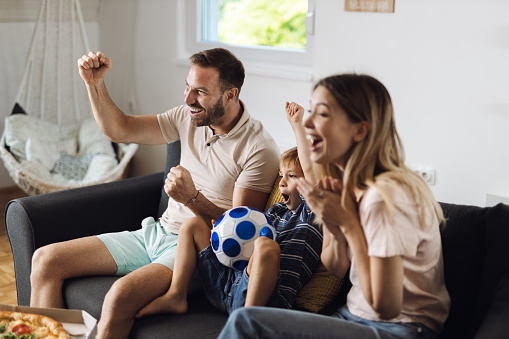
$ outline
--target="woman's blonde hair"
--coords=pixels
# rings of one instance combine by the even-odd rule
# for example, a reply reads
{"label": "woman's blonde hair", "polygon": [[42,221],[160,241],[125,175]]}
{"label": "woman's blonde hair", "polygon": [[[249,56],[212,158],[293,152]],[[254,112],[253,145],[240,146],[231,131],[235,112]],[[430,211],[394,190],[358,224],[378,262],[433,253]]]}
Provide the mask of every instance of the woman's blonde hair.
{"label": "woman's blonde hair", "polygon": [[[315,164],[314,168],[318,179],[329,176],[340,179],[345,187],[354,187],[365,190],[369,187],[374,187],[379,190],[392,211],[394,211],[394,204],[386,192],[377,184],[375,179],[388,178],[408,187],[413,197],[421,208],[420,213],[420,220],[424,226],[426,211],[429,207],[434,211],[440,224],[444,222],[442,209],[434,197],[426,182],[404,164],[405,159],[403,147],[395,125],[393,109],[391,98],[384,85],[371,76],[354,74],[343,74],[328,77],[321,80],[315,85],[314,89],[321,86],[327,89],[347,115],[351,122],[367,121],[369,125],[369,131],[363,140],[353,145],[346,156],[346,161],[342,171],[334,164]],[[342,201],[344,205],[347,192],[343,191]]]}

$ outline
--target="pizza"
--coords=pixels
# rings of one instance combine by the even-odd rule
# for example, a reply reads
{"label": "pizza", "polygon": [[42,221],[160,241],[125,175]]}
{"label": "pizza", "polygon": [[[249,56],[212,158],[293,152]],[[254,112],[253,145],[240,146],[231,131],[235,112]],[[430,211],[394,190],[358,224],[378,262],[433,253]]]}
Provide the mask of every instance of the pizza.
{"label": "pizza", "polygon": [[63,328],[62,324],[48,317],[41,315],[17,312],[5,311],[0,311],[0,338],[9,339],[72,339]]}

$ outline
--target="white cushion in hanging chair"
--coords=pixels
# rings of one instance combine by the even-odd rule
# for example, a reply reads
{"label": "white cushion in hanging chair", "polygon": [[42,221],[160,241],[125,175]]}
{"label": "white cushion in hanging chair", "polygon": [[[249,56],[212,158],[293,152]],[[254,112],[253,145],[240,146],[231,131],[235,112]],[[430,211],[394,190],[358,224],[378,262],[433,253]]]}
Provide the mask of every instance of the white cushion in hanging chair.
{"label": "white cushion in hanging chair", "polygon": [[116,156],[115,152],[111,145],[111,141],[106,138],[103,133],[99,128],[96,122],[92,119],[86,120],[80,125],[78,135],[78,142],[79,148],[77,153],[78,155],[93,154],[99,154],[108,155],[112,157]]}
{"label": "white cushion in hanging chair", "polygon": [[134,144],[118,144],[118,155],[114,149],[111,142],[106,138],[93,119],[87,120],[78,125],[62,127],[22,114],[15,114],[6,118],[3,142],[7,148],[1,148],[2,157],[11,175],[18,185],[29,194],[36,194],[52,192],[58,190],[84,186],[121,179],[125,175],[127,164],[134,154],[138,146]]}
{"label": "white cushion in hanging chair", "polygon": [[26,141],[25,145],[26,155],[24,158],[29,161],[40,163],[49,171],[50,171],[54,168],[57,161],[63,152],[64,153],[72,156],[76,155],[77,147],[77,142],[75,138],[66,139],[59,142],[45,142],[40,140],[36,137],[29,137]]}
{"label": "white cushion in hanging chair", "polygon": [[[63,144],[67,140],[72,139],[76,147],[76,137],[79,132],[79,125],[65,126],[60,127],[54,124],[35,118],[29,116],[25,114],[16,114],[8,116],[5,120],[5,140],[7,145],[9,145],[11,153],[20,158],[27,159],[27,152],[26,142],[30,139],[34,142],[38,142],[42,144],[51,145]],[[69,146],[56,146],[60,151],[68,150]]]}

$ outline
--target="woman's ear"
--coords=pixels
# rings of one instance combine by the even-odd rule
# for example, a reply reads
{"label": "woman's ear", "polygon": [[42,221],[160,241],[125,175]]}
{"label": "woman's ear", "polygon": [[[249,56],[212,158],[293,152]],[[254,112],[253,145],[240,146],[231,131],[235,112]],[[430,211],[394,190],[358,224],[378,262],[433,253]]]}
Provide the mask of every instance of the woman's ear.
{"label": "woman's ear", "polygon": [[358,123],[357,130],[356,134],[354,136],[354,140],[355,142],[359,142],[365,139],[369,132],[370,127],[368,122],[366,121],[362,121]]}

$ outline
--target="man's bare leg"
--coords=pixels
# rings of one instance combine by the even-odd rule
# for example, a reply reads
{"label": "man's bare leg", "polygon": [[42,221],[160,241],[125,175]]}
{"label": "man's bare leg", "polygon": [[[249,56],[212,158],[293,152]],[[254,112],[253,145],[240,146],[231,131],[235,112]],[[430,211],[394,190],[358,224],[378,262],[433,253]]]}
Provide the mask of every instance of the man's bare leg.
{"label": "man's bare leg", "polygon": [[175,257],[173,279],[167,293],[154,300],[139,311],[136,315],[137,318],[152,314],[165,313],[181,314],[186,313],[188,308],[187,299],[188,288],[197,264],[197,254],[210,244],[210,227],[200,218],[196,217],[190,219],[183,223],[179,231],[179,237]]}
{"label": "man's bare leg", "polygon": [[[32,265],[31,284],[32,284],[31,305],[41,307],[63,308],[62,286],[65,279],[82,276],[93,275],[114,275],[117,271],[117,266],[113,258],[102,241],[95,237],[86,237],[65,242],[52,244],[38,249],[34,254]],[[98,325],[98,338],[112,338],[119,339],[128,337],[136,312],[148,303],[165,292],[168,288],[173,272],[165,266],[157,264],[150,264],[118,280],[112,287],[105,298],[101,318]]]}
{"label": "man's bare leg", "polygon": [[253,253],[249,261],[247,272],[249,276],[249,280],[246,298],[245,306],[265,306],[273,292],[276,285],[280,267],[280,259],[281,253],[279,245],[274,241],[266,237],[261,237],[256,239]]}
{"label": "man's bare leg", "polygon": [[69,241],[48,245],[36,250],[32,259],[31,288],[31,306],[39,307],[64,308],[62,292],[62,286],[65,279],[81,276],[94,275],[114,275],[117,270],[117,266],[113,258],[102,241],[95,237],[87,237]]}
{"label": "man's bare leg", "polygon": [[131,329],[134,322],[136,313],[143,307],[167,291],[171,282],[173,273],[169,268],[160,264],[154,263],[142,267],[121,278],[115,282],[106,296],[103,306],[100,320],[98,324],[98,338],[104,339],[108,338],[121,339],[128,338]]}

